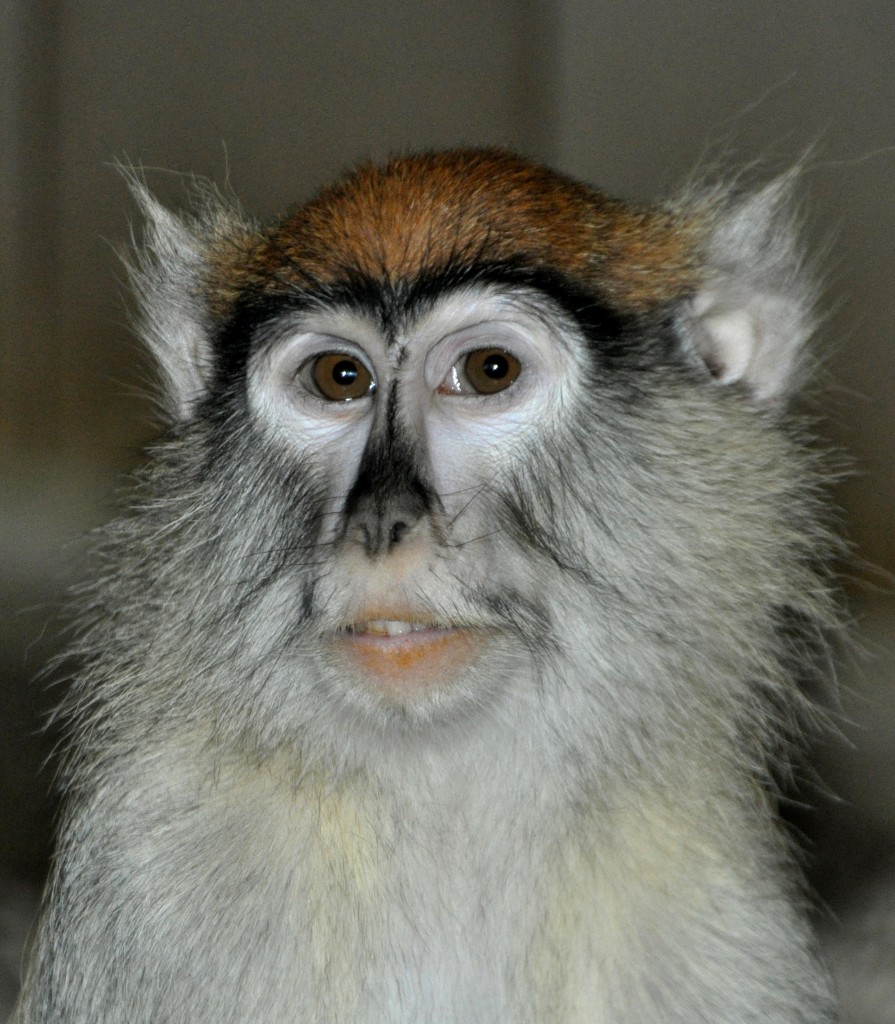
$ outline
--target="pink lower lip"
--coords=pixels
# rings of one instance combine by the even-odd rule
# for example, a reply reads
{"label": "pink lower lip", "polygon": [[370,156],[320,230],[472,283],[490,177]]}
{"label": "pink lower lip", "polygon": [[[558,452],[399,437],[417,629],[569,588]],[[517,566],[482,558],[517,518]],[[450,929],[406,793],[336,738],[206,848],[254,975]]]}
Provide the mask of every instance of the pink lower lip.
{"label": "pink lower lip", "polygon": [[338,645],[365,677],[377,680],[388,690],[403,690],[426,686],[450,678],[471,660],[477,645],[475,635],[468,630],[432,627],[396,635],[389,635],[373,632],[346,632],[338,636]]}

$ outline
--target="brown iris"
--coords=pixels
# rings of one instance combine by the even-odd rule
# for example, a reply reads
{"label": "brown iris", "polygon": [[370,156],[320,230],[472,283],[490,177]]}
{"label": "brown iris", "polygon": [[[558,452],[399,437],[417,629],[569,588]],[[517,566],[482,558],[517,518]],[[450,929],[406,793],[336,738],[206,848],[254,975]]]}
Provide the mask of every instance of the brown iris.
{"label": "brown iris", "polygon": [[314,360],[311,367],[311,377],[316,388],[323,397],[330,401],[346,401],[363,397],[372,391],[374,387],[372,376],[366,366],[359,359],[344,353],[323,353]]}
{"label": "brown iris", "polygon": [[464,367],[465,375],[472,388],[480,394],[493,394],[508,388],[518,377],[521,371],[521,365],[518,359],[510,353],[502,349],[493,348],[473,351],[467,355]]}

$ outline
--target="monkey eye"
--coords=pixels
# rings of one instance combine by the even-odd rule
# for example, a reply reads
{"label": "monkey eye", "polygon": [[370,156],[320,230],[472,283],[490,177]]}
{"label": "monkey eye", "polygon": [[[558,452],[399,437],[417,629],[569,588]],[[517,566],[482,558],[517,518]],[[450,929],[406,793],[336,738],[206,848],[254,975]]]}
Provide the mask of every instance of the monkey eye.
{"label": "monkey eye", "polygon": [[298,375],[307,388],[327,401],[336,402],[344,402],[361,398],[374,392],[376,385],[371,373],[364,363],[353,355],[342,352],[325,352],[314,357],[304,364]]}
{"label": "monkey eye", "polygon": [[469,352],[457,363],[452,366],[447,376],[438,389],[441,394],[468,394],[491,395],[509,388],[518,378],[522,370],[521,362],[511,353],[501,348],[484,348]]}

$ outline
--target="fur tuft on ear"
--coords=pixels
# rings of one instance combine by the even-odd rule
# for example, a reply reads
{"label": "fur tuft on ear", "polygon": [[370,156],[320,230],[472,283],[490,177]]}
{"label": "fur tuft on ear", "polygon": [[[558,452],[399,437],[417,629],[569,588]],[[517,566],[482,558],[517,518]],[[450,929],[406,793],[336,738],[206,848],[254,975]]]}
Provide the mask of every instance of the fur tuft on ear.
{"label": "fur tuft on ear", "polygon": [[163,381],[162,402],[173,421],[187,419],[209,387],[212,358],[209,321],[202,284],[202,273],[208,250],[214,238],[242,222],[237,210],[230,209],[212,186],[194,181],[192,196],[197,213],[178,216],[163,207],[150,192],[139,172],[131,167],[121,167],[122,172],[144,218],[144,234],[125,258],[139,304],[138,331],[155,357]]}
{"label": "fur tuft on ear", "polygon": [[691,350],[700,357],[720,384],[740,384],[759,405],[782,405],[803,380],[805,368],[805,344],[816,327],[815,313],[816,289],[811,274],[807,273],[798,243],[798,225],[791,194],[796,176],[795,172],[776,179],[756,193],[744,197],[719,199],[710,203],[711,228],[704,257],[704,282],[689,302],[685,315],[685,333]]}

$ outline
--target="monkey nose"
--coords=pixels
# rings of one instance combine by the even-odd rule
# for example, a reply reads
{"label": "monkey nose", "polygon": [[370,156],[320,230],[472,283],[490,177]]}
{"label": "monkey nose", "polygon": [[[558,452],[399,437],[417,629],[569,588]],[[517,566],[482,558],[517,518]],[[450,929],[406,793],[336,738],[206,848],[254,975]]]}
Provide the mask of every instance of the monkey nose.
{"label": "monkey nose", "polygon": [[412,537],[423,514],[423,509],[412,507],[410,502],[387,503],[385,507],[377,506],[376,501],[363,502],[350,514],[346,527],[346,536],[348,540],[361,546],[366,554],[371,557],[379,557],[406,543]]}
{"label": "monkey nose", "polygon": [[411,525],[402,519],[392,521],[372,519],[365,522],[358,523],[354,528],[354,535],[369,556],[377,556],[386,554],[393,548],[400,544],[412,529]]}
{"label": "monkey nose", "polygon": [[383,556],[398,547],[405,546],[416,535],[423,520],[428,520],[433,503],[433,493],[410,464],[401,464],[386,462],[384,467],[371,464],[362,466],[354,485],[346,498],[344,509],[344,536],[346,541],[360,546],[369,557]]}

